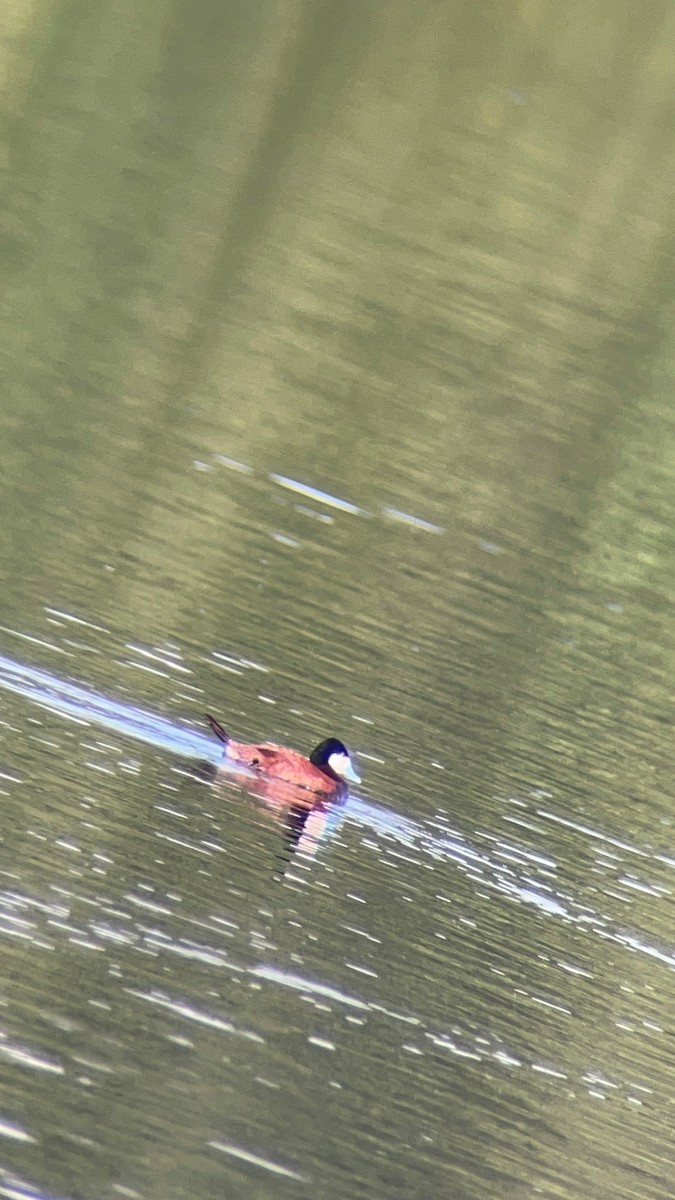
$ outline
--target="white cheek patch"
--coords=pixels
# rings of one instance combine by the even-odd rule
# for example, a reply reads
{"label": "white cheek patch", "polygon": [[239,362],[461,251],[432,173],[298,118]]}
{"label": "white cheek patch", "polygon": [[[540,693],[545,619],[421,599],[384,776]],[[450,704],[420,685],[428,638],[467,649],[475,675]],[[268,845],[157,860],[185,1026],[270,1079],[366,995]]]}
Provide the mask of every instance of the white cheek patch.
{"label": "white cheek patch", "polygon": [[340,753],[333,753],[328,760],[328,764],[335,774],[342,778],[348,773],[350,763],[347,755]]}
{"label": "white cheek patch", "polygon": [[328,764],[334,773],[341,778],[358,783],[360,779],[354,770],[349,755],[342,753],[333,753],[328,760]]}

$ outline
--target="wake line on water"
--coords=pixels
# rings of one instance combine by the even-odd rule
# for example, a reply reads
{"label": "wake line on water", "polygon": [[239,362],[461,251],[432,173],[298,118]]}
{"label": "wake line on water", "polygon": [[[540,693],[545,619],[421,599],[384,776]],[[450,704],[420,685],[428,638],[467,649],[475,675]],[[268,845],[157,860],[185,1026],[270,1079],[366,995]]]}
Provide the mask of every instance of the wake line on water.
{"label": "wake line on water", "polygon": [[[326,825],[328,835],[346,820],[369,827],[384,839],[437,860],[450,860],[479,883],[504,896],[535,906],[545,913],[580,925],[633,951],[641,952],[669,967],[675,967],[675,951],[669,947],[660,948],[644,941],[638,933],[614,927],[599,914],[560,892],[549,880],[556,867],[556,863],[510,843],[500,842],[501,858],[471,845],[458,833],[448,830],[440,837],[429,828],[390,810],[350,795],[344,803],[335,806]],[[107,697],[87,687],[62,680],[40,669],[22,664],[0,655],[0,687],[23,697],[42,708],[85,725],[94,724],[176,754],[217,764],[222,762],[222,748],[209,735],[177,725],[171,720]],[[540,867],[546,876],[546,882],[537,877]],[[521,870],[514,858],[524,860]]]}
{"label": "wake line on water", "polygon": [[0,655],[0,687],[24,697],[43,708],[85,724],[96,724],[168,751],[218,762],[222,756],[221,750],[210,736],[178,726],[168,719],[107,697],[89,688],[64,681],[42,670],[21,664]]}

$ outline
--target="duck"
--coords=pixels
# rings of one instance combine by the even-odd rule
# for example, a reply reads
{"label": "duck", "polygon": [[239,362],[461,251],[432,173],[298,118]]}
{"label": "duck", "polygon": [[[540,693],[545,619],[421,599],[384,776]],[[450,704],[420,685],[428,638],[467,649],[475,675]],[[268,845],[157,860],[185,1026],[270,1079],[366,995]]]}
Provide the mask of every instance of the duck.
{"label": "duck", "polygon": [[271,743],[249,744],[234,741],[216,718],[207,713],[205,718],[213,732],[224,745],[226,758],[234,764],[246,768],[263,781],[267,780],[290,786],[291,792],[308,793],[306,799],[312,803],[342,799],[347,795],[349,783],[361,783],[353,766],[349,752],[343,742],[334,737],[325,738],[308,757],[295,750]]}

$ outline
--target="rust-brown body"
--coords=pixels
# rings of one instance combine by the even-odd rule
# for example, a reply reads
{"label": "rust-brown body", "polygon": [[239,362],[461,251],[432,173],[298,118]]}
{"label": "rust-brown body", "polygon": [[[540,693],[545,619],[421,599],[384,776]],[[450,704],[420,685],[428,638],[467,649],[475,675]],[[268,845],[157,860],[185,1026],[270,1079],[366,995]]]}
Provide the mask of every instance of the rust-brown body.
{"label": "rust-brown body", "polygon": [[225,758],[234,765],[244,767],[259,777],[261,781],[277,781],[283,785],[288,785],[287,797],[304,793],[305,802],[309,804],[341,799],[348,793],[347,784],[332,773],[329,769],[316,766],[304,755],[297,751],[272,743],[250,744],[238,742],[231,738],[214,718],[206,714],[210,726],[226,747]]}
{"label": "rust-brown body", "polygon": [[319,768],[314,766],[307,757],[298,752],[272,743],[254,744],[238,743],[231,738],[227,744],[226,757],[233,762],[267,778],[276,780],[313,793],[318,797],[336,799],[347,791],[346,783],[333,778]]}

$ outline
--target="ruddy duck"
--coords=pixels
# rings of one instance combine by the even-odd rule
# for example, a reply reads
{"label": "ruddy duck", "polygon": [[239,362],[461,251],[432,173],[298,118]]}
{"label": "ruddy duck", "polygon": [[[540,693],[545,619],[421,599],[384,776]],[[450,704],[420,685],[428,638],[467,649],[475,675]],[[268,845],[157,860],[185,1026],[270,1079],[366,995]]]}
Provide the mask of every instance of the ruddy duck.
{"label": "ruddy duck", "polygon": [[348,750],[341,741],[335,738],[325,739],[316,747],[308,758],[296,751],[274,744],[247,744],[235,742],[212,715],[204,714],[213,732],[226,746],[226,756],[234,764],[244,766],[263,779],[278,780],[295,788],[302,789],[316,796],[316,800],[337,799],[346,795],[349,782],[359,783],[360,779],[354,770]]}

